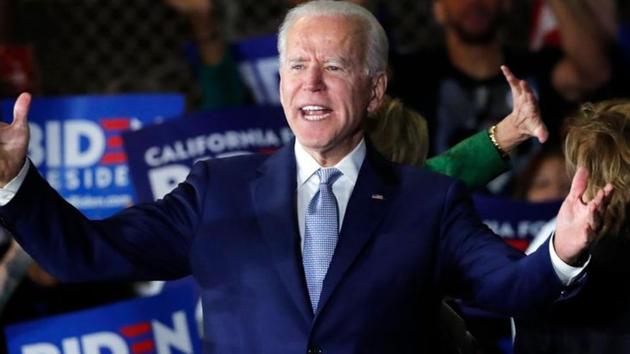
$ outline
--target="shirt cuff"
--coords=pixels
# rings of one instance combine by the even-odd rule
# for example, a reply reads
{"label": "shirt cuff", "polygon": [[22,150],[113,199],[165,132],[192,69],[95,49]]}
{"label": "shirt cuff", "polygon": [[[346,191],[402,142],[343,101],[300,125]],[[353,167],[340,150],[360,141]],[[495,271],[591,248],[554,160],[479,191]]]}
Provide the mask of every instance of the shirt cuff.
{"label": "shirt cuff", "polygon": [[0,188],[0,206],[4,206],[10,202],[17,192],[21,186],[25,179],[29,169],[30,163],[28,159],[26,159],[25,163],[17,175],[2,188]]}
{"label": "shirt cuff", "polygon": [[551,258],[553,268],[555,272],[561,281],[565,286],[571,285],[582,273],[586,267],[589,263],[591,258],[590,255],[586,261],[583,265],[579,267],[575,267],[568,264],[561,260],[554,249],[553,244],[555,233],[551,235],[549,242],[549,251]]}

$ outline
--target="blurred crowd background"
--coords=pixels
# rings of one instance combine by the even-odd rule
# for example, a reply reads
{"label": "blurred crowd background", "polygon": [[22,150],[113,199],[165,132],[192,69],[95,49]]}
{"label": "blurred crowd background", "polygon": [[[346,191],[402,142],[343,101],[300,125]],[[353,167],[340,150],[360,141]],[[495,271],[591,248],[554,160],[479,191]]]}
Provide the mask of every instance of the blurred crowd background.
{"label": "blurred crowd background", "polygon": [[[186,19],[166,3],[153,0],[1,0],[0,5],[0,41],[33,45],[36,62],[38,91],[45,94],[125,92],[145,90],[188,92],[192,103],[200,98],[195,86],[196,82],[182,51],[191,38],[190,29]],[[229,41],[276,31],[291,2],[284,0],[217,0],[217,11],[221,13],[223,33]],[[438,29],[432,17],[430,0],[400,0],[396,1],[372,0],[369,5],[382,11],[386,10],[390,22],[396,24],[392,29],[393,44],[401,51],[409,51],[437,42],[440,37],[435,35]],[[511,43],[526,47],[530,19],[522,14],[530,12],[532,0],[514,1],[510,10],[514,15],[507,24],[507,32]]]}

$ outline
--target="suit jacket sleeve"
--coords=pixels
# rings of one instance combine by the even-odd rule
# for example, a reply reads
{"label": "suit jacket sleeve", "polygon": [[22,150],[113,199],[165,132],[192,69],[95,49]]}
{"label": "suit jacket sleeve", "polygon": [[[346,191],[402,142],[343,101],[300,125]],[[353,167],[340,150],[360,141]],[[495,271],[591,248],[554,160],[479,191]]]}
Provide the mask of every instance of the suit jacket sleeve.
{"label": "suit jacket sleeve", "polygon": [[193,169],[187,180],[158,202],[134,206],[104,220],[89,220],[60,196],[40,175],[35,168],[31,168],[20,190],[6,206],[0,208],[0,223],[9,230],[26,251],[46,269],[59,279],[67,281],[109,280],[128,279],[168,279],[190,274],[188,256],[192,236],[199,219],[205,192],[204,186],[207,179],[205,166],[199,162]]}
{"label": "suit jacket sleeve", "polygon": [[549,304],[561,296],[563,285],[553,269],[549,252],[547,247],[542,247],[536,252],[526,257],[520,252],[512,248],[482,224],[464,187],[459,183],[454,183],[448,190],[440,223],[441,245],[442,249],[439,253],[447,258],[443,264],[448,264],[447,277],[450,289],[489,310],[512,315],[518,315],[531,309]]}

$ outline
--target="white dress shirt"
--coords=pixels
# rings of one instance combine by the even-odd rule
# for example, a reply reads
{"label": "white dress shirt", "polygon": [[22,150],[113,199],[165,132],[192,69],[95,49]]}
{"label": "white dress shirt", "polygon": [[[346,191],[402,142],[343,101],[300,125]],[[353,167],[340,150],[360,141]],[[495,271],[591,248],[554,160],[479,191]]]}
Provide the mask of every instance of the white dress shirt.
{"label": "white dress shirt", "polygon": [[[319,179],[315,172],[321,167],[312,156],[308,154],[297,140],[294,149],[295,153],[297,170],[297,215],[302,248],[303,248],[305,221],[305,213],[307,206],[319,187]],[[350,153],[334,166],[343,173],[333,185],[333,192],[337,200],[339,209],[339,225],[343,226],[343,222],[347,205],[357,180],[359,171],[366,154],[366,141],[362,140]],[[563,284],[569,285],[581,274],[585,267],[573,267],[562,261],[556,253],[551,239],[549,251],[554,270]],[[21,186],[30,167],[28,158],[17,176],[0,190],[0,206],[6,205],[15,195]]]}
{"label": "white dress shirt", "polygon": [[3,187],[0,188],[0,206],[6,205],[12,199],[19,189],[23,182],[25,178],[28,171],[30,164],[30,160],[26,159],[25,163],[17,175],[8,183]]}
{"label": "white dress shirt", "polygon": [[[302,145],[296,140],[294,148],[296,160],[297,172],[297,214],[302,250],[304,244],[305,222],[305,216],[308,205],[315,194],[319,189],[319,178],[316,173],[318,169],[322,168],[314,158],[308,154]],[[347,155],[339,162],[333,166],[343,173],[335,182],[332,186],[333,192],[337,200],[339,215],[338,225],[342,228],[346,209],[351,195],[357,180],[359,171],[366,154],[366,147],[364,139]]]}

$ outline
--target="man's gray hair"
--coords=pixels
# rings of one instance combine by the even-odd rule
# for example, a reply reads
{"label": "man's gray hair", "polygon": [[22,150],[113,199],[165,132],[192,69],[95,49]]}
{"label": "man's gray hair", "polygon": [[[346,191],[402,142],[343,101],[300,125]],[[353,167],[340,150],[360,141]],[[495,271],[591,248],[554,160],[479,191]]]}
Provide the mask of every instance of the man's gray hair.
{"label": "man's gray hair", "polygon": [[300,5],[290,10],[287,14],[279,30],[278,39],[278,48],[281,66],[285,62],[287,32],[297,20],[306,17],[316,17],[320,16],[329,17],[345,17],[358,19],[360,22],[366,37],[365,39],[367,46],[366,54],[367,74],[373,76],[387,70],[389,44],[385,31],[373,14],[362,6],[343,1],[319,0],[315,0]]}

